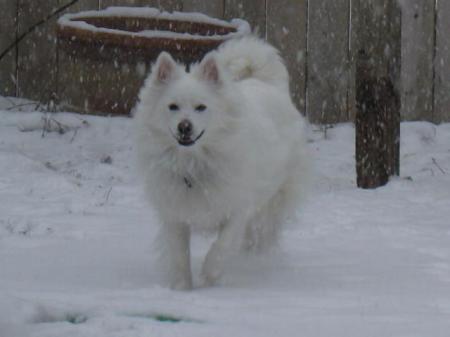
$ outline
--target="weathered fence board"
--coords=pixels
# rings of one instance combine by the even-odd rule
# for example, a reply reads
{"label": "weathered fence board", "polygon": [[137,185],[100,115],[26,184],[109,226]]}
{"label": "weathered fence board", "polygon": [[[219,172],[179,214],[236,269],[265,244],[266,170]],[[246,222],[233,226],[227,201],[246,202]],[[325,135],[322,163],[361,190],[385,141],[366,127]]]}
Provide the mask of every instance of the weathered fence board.
{"label": "weathered fence board", "polygon": [[[54,33],[56,18],[50,20],[44,25],[39,26],[36,30],[25,38],[18,46],[18,76],[19,86],[18,95],[47,103],[56,90],[56,39]],[[44,18],[55,9],[59,6],[58,0],[51,0],[44,2],[18,0],[18,31],[19,35],[40,20]]]}
{"label": "weathered fence board", "polygon": [[[81,11],[90,10],[95,10],[99,9],[99,1],[105,1],[103,0],[80,0],[68,8],[64,13],[76,13]],[[59,0],[59,4],[60,6],[68,2],[68,0]]]}
{"label": "weathered fence board", "polygon": [[162,9],[168,11],[178,10],[182,10],[183,5],[182,4],[182,0],[99,0],[99,8],[106,8],[110,6],[143,6],[154,7]]}
{"label": "weathered fence board", "polygon": [[304,113],[306,112],[306,102],[305,98],[306,88],[306,45],[307,41],[306,37],[307,21],[307,0],[267,0],[267,39],[279,49],[287,65],[290,76],[291,84],[290,82],[291,91],[294,101],[299,109]]}
{"label": "weathered fence board", "polygon": [[222,0],[198,1],[200,0],[183,0],[183,11],[188,12],[200,12],[213,17],[218,18],[222,18],[224,15],[224,1]]}
{"label": "weathered fence board", "polygon": [[266,38],[266,0],[251,1],[247,0],[224,0],[225,5],[224,14],[224,19],[241,18],[246,20],[251,24],[252,30],[256,32],[259,37]]}
{"label": "weathered fence board", "polygon": [[330,1],[326,0],[315,0],[309,2],[308,68],[307,113],[310,120],[315,123],[335,123],[341,121],[348,120],[348,80],[349,62],[348,58],[349,30],[349,1],[345,0]]}
{"label": "weathered fence board", "polygon": [[438,123],[442,121],[450,121],[450,40],[449,36],[450,28],[450,22],[449,18],[450,14],[450,3],[448,0],[438,1],[436,32],[436,44],[435,67],[435,93],[434,112],[432,117],[432,121]]}
{"label": "weathered fence board", "polygon": [[133,7],[142,6],[155,7],[159,8],[160,1],[158,0],[100,0],[99,4],[99,8],[102,9],[112,6],[135,6]]}
{"label": "weathered fence board", "polygon": [[[70,106],[75,101],[81,100],[80,93],[83,92],[79,89],[83,82],[84,73],[74,73],[73,70],[78,66],[77,62],[61,50],[60,46],[58,44],[57,53],[57,64],[56,66],[58,70],[57,83],[57,89],[58,101],[65,107]],[[99,4],[98,0],[81,0],[73,6],[68,9],[65,13],[71,13],[89,10],[94,10],[98,9]]]}
{"label": "weathered fence board", "polygon": [[160,1],[158,0],[99,0],[99,8],[103,9],[112,6],[144,6],[155,7],[159,7]]}
{"label": "weathered fence board", "polygon": [[402,12],[402,119],[415,120],[427,119],[427,117],[432,115],[433,107],[433,71],[434,43],[434,29],[435,25],[434,18],[435,15],[434,8],[435,1],[425,0],[403,0]]}
{"label": "weathered fence board", "polygon": [[[4,50],[15,40],[16,34],[16,3],[12,1],[0,1],[0,10],[2,14],[2,17],[0,21],[0,51]],[[0,95],[13,96],[16,94],[16,87],[15,83],[16,79],[16,50],[15,48],[0,61]]]}
{"label": "weathered fence board", "polygon": [[163,10],[170,11],[181,11],[183,7],[183,1],[181,0],[160,0],[159,3],[159,8]]}

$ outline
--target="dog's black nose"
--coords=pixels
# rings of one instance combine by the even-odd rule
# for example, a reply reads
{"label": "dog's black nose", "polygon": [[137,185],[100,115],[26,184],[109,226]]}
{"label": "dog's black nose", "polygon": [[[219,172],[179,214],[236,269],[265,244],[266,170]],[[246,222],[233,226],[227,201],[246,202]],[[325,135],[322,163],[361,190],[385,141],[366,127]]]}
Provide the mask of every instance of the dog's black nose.
{"label": "dog's black nose", "polygon": [[193,126],[191,122],[187,119],[184,119],[179,123],[177,128],[180,135],[184,137],[188,137],[192,135],[193,130]]}

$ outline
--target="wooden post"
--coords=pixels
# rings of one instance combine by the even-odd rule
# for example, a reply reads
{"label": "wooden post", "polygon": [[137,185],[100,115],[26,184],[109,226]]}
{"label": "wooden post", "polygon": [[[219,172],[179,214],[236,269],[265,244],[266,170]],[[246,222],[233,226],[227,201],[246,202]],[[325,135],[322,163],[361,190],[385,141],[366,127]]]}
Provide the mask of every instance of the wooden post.
{"label": "wooden post", "polygon": [[356,156],[357,186],[363,188],[376,188],[387,183],[390,176],[399,174],[400,113],[400,90],[399,86],[401,59],[401,12],[395,0],[359,0],[355,2],[358,7],[358,18],[356,22],[358,55],[356,61]]}

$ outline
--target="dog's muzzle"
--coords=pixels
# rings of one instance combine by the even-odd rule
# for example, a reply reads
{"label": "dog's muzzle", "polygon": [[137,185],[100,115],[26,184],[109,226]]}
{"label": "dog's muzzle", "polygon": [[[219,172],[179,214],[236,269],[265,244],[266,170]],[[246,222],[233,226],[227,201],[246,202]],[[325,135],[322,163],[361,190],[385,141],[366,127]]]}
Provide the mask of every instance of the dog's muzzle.
{"label": "dog's muzzle", "polygon": [[177,136],[175,136],[176,139],[179,144],[183,146],[191,146],[195,144],[203,135],[205,130],[202,130],[198,136],[194,138],[193,137],[193,128],[194,130],[192,123],[188,119],[184,119],[178,124],[177,129]]}

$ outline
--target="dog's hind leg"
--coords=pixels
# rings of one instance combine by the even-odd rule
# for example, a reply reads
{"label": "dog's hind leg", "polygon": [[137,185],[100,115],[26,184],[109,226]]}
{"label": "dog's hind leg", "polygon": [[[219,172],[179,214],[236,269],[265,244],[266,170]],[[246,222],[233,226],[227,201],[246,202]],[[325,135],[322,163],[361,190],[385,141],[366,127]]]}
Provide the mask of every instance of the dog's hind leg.
{"label": "dog's hind leg", "polygon": [[276,227],[280,226],[278,217],[274,214],[270,214],[267,210],[262,210],[255,215],[248,223],[246,232],[245,237],[245,243],[244,247],[247,252],[251,252],[260,253],[264,252],[271,248],[277,242],[279,229]]}
{"label": "dog's hind leg", "polygon": [[226,262],[231,258],[241,252],[243,248],[246,229],[247,217],[234,217],[221,228],[217,240],[212,245],[206,256],[202,269],[202,277],[206,287],[215,284],[221,276]]}
{"label": "dog's hind leg", "polygon": [[261,253],[265,252],[272,248],[278,240],[280,228],[282,226],[285,200],[285,193],[281,188],[280,191],[267,202],[268,203],[252,216],[247,225],[245,244],[244,248],[249,252]]}
{"label": "dog's hind leg", "polygon": [[282,228],[284,223],[291,221],[295,218],[296,210],[298,207],[299,198],[297,188],[289,179],[268,202],[249,220],[246,233],[245,244],[245,250],[257,253],[265,252],[276,245]]}

